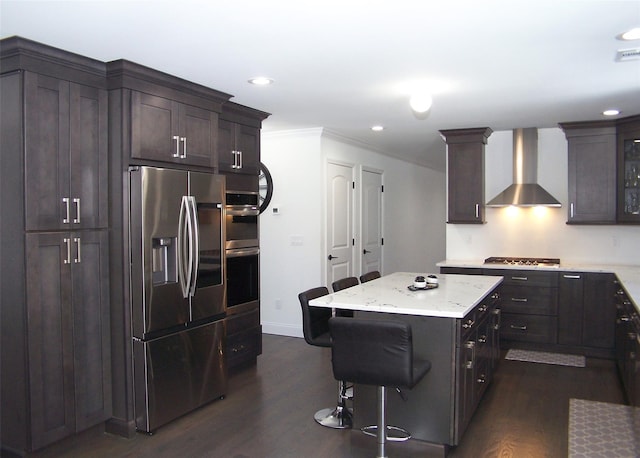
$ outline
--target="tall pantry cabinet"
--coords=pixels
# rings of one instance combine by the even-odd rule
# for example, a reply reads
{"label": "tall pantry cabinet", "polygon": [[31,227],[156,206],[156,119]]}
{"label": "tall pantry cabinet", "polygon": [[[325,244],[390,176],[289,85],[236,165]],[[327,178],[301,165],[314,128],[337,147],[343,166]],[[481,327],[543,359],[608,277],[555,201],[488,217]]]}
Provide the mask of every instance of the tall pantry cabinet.
{"label": "tall pantry cabinet", "polygon": [[107,95],[104,63],[62,51],[24,39],[14,37],[0,41],[1,73],[0,77],[1,135],[0,175],[1,343],[2,449],[19,453],[35,450],[69,435],[105,421],[111,414],[109,293],[108,284],[108,230]]}

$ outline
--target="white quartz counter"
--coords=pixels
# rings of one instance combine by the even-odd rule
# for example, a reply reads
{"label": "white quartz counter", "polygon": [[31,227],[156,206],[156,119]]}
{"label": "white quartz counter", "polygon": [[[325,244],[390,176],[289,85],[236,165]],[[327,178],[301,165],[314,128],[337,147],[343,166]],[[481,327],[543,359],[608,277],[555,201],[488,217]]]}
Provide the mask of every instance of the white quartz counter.
{"label": "white quartz counter", "polygon": [[615,274],[635,306],[640,312],[640,266],[610,265],[585,264],[573,263],[563,263],[558,267],[544,267],[515,265],[493,264],[484,264],[483,260],[447,260],[437,263],[437,267],[454,267],[473,268],[496,269],[535,270],[557,271],[568,272],[582,272],[611,273]]}
{"label": "white quartz counter", "polygon": [[412,291],[408,289],[418,274],[426,277],[427,273],[397,272],[368,282],[309,301],[312,306],[337,308],[358,311],[368,311],[437,317],[462,318],[476,306],[497,286],[501,283],[503,276],[452,275],[438,274],[439,285],[436,289]]}

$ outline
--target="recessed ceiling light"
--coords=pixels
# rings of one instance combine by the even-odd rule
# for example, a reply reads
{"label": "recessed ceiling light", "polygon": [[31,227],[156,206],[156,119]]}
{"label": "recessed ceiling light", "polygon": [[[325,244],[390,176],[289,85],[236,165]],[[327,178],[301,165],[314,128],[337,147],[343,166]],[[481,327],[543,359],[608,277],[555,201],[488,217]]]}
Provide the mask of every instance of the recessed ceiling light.
{"label": "recessed ceiling light", "polygon": [[377,132],[385,130],[383,129],[385,128],[381,125],[375,125],[371,127],[371,130]]}
{"label": "recessed ceiling light", "polygon": [[638,27],[628,30],[628,31],[621,34],[620,37],[623,40],[629,41],[630,40],[640,40],[640,27]]}
{"label": "recessed ceiling light", "polygon": [[608,116],[616,116],[620,114],[620,111],[616,109],[607,109],[602,112],[603,115]]}
{"label": "recessed ceiling light", "polygon": [[249,83],[254,85],[263,86],[269,85],[273,83],[273,79],[265,77],[255,77],[248,80]]}

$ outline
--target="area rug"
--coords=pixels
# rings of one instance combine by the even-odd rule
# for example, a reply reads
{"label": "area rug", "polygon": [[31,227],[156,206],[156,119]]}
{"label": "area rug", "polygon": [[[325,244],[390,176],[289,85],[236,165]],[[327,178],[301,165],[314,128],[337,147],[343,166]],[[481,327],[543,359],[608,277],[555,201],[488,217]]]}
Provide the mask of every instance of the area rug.
{"label": "area rug", "polygon": [[632,458],[640,456],[640,408],[623,405],[577,399],[571,398],[569,405],[569,458]]}
{"label": "area rug", "polygon": [[578,367],[585,367],[585,356],[556,353],[535,351],[513,349],[509,349],[504,359],[511,360],[549,364]]}

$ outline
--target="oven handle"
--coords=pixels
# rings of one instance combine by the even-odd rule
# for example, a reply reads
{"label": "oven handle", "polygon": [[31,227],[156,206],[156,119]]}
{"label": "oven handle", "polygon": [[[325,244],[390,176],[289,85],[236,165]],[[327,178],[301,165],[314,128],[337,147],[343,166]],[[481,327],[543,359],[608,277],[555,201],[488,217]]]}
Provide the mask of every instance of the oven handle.
{"label": "oven handle", "polygon": [[253,248],[225,250],[227,251],[225,253],[227,258],[232,258],[249,256],[258,255],[261,250],[257,247],[251,247]]}
{"label": "oven handle", "polygon": [[226,214],[234,216],[259,216],[259,207],[251,205],[245,206],[226,206]]}

